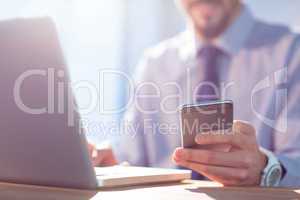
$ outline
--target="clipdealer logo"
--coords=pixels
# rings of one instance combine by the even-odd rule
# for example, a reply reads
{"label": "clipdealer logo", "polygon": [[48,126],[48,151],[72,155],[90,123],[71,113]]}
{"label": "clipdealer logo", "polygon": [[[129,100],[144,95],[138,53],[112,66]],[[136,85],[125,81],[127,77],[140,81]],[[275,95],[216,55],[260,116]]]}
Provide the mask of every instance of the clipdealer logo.
{"label": "clipdealer logo", "polygon": [[[106,90],[111,90],[111,88],[106,86],[104,80],[111,77],[109,76],[116,76],[125,77],[132,87],[132,80],[124,73],[111,70],[101,70],[99,73],[99,81],[98,85],[93,82],[87,80],[83,80],[70,83],[67,77],[64,70],[58,70],[54,68],[49,68],[45,69],[34,69],[23,72],[16,80],[14,84],[13,91],[14,101],[17,106],[22,112],[33,115],[52,114],[68,114],[68,126],[74,126],[76,121],[76,116],[79,112],[83,116],[91,113],[96,110],[103,114],[114,114],[122,112],[128,107],[132,100],[125,106],[119,109],[109,109],[104,105],[107,103],[104,96]],[[32,103],[26,103],[22,97],[23,85],[27,83],[33,84],[38,84],[39,82],[34,83],[36,79],[42,79],[42,83],[46,85],[42,88],[46,90],[47,99],[45,105],[38,107]],[[87,96],[88,102],[84,105],[78,106],[75,100],[76,93],[81,90],[87,92],[88,98]],[[31,95],[39,95],[36,91],[32,91]]]}
{"label": "clipdealer logo", "polygon": [[[288,105],[288,89],[286,85],[288,81],[288,67],[283,68],[278,70],[273,73],[257,83],[253,89],[251,95],[251,106],[252,110],[259,120],[260,120],[266,125],[272,128],[276,131],[284,134],[287,130],[288,116],[287,103]],[[267,89],[272,87],[276,89],[276,92],[272,96],[272,101],[274,101],[274,107],[275,105],[274,113],[276,117],[272,119],[268,117],[264,114],[260,113],[255,106],[255,103],[254,103],[257,93],[261,92]]]}

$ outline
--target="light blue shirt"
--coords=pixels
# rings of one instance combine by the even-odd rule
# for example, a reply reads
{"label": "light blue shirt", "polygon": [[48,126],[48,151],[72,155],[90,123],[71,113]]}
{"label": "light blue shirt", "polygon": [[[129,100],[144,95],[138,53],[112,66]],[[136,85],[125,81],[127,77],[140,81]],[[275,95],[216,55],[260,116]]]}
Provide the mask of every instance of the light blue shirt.
{"label": "light blue shirt", "polygon": [[[234,114],[234,119],[247,121],[254,125],[257,131],[257,139],[261,147],[272,151],[280,161],[287,171],[281,182],[281,186],[300,186],[300,60],[300,35],[293,34],[287,27],[278,25],[271,25],[254,18],[250,10],[245,6],[241,14],[223,35],[212,43],[228,54],[219,59],[219,75],[226,92],[222,95],[222,99],[233,100],[235,109]],[[128,110],[124,123],[127,129],[113,143],[119,161],[128,161],[132,164],[157,167],[175,167],[171,160],[171,156],[175,148],[180,146],[180,118],[177,109],[180,105],[193,103],[193,91],[201,79],[201,61],[196,57],[196,53],[204,44],[196,39],[194,32],[190,29],[175,37],[170,39],[147,51],[139,66],[135,78],[136,98]]]}

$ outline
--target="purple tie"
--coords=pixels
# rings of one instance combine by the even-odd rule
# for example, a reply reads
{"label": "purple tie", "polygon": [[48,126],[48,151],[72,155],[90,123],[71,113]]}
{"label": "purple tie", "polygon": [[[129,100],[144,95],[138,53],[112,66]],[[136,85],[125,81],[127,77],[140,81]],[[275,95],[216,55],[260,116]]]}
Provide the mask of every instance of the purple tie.
{"label": "purple tie", "polygon": [[218,58],[222,55],[222,51],[216,47],[210,45],[210,46],[203,47],[198,53],[197,58],[198,56],[199,60],[203,63],[203,67],[201,71],[202,75],[203,73],[203,78],[199,84],[197,89],[197,93],[195,97],[196,102],[211,101],[220,99],[220,84],[218,74]]}
{"label": "purple tie", "polygon": [[[197,88],[197,92],[195,96],[195,101],[198,103],[207,101],[211,101],[220,99],[220,94],[219,96],[220,89],[219,85],[220,85],[219,81],[217,63],[218,58],[222,55],[222,51],[219,49],[211,45],[209,46],[204,47],[199,51],[197,56],[203,65],[201,68],[202,77],[203,77]],[[192,179],[199,180],[203,180],[204,178],[203,176],[194,171],[192,171]]]}

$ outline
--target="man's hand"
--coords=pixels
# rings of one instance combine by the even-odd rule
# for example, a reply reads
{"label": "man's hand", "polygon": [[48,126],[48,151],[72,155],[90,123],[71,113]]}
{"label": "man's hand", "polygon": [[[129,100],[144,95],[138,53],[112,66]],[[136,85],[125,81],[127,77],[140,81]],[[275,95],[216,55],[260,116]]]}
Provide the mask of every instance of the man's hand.
{"label": "man's hand", "polygon": [[113,152],[113,151],[111,148],[99,149],[96,148],[95,145],[91,144],[88,144],[88,148],[89,154],[91,158],[93,165],[93,166],[98,167],[103,167],[116,165],[118,164]]}
{"label": "man's hand", "polygon": [[186,149],[180,148],[176,149],[173,155],[173,160],[179,165],[193,170],[200,173],[205,176],[214,181],[221,183],[226,186],[256,186],[260,184],[261,174],[267,163],[267,158],[260,150],[256,140],[256,132],[254,127],[245,122],[239,121],[235,121],[231,132],[226,134],[219,132],[215,132],[205,133],[197,135],[195,139],[198,144],[203,145],[231,145],[232,147],[230,151],[217,151],[213,149]]}

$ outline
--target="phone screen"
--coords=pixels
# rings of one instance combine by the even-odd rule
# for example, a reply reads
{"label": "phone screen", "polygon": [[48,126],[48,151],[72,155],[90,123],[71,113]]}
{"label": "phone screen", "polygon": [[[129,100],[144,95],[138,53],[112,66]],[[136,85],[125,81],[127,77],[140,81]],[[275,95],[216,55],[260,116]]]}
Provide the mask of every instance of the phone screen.
{"label": "phone screen", "polygon": [[233,122],[233,101],[219,101],[217,102],[212,102],[200,104],[190,105],[186,105],[182,106],[180,110],[181,114],[181,127],[182,143],[182,147],[187,148],[197,148],[200,147],[196,144],[195,139],[196,135],[201,133],[204,134],[208,132],[213,131],[227,130],[232,128]]}

